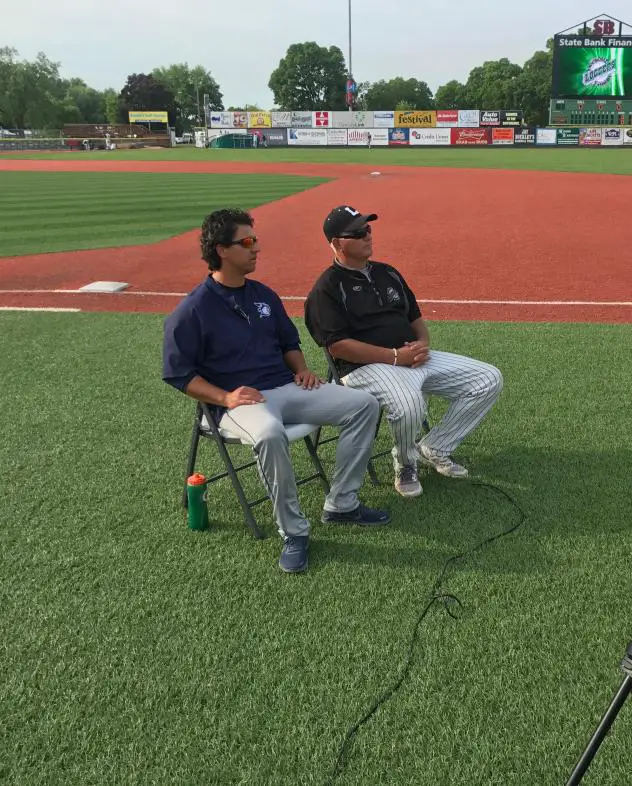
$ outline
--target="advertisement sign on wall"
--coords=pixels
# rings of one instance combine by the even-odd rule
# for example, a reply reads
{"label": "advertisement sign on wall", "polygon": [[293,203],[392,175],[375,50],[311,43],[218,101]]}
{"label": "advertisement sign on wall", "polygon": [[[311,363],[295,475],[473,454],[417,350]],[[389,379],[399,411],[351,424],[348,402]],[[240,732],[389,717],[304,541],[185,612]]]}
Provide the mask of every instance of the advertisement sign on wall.
{"label": "advertisement sign on wall", "polygon": [[409,128],[394,128],[388,130],[389,137],[389,145],[394,146],[400,146],[409,144]]}
{"label": "advertisement sign on wall", "polygon": [[521,126],[523,121],[523,113],[520,111],[508,111],[504,110],[500,112],[500,122],[501,126],[512,126],[514,127]]}
{"label": "advertisement sign on wall", "polygon": [[489,145],[491,140],[491,128],[453,128],[451,131],[451,144],[459,146],[476,145]]}
{"label": "advertisement sign on wall", "polygon": [[627,128],[624,132],[623,137],[623,141],[624,145],[632,145],[632,128]]}
{"label": "advertisement sign on wall", "polygon": [[601,146],[602,140],[602,130],[599,128],[580,128],[579,133],[579,144],[582,146]]}
{"label": "advertisement sign on wall", "polygon": [[312,126],[316,128],[325,127],[330,127],[330,111],[314,111],[312,114]]}
{"label": "advertisement sign on wall", "polygon": [[438,128],[457,127],[459,116],[458,110],[439,110],[436,114],[436,124]]}
{"label": "advertisement sign on wall", "polygon": [[349,129],[347,134],[348,140],[348,145],[353,146],[368,146],[369,142],[369,133],[371,136],[371,146],[385,146],[389,144],[389,131],[385,128],[372,128],[370,129]]}
{"label": "advertisement sign on wall", "polygon": [[312,111],[292,111],[291,114],[291,127],[296,128],[312,128]]}
{"label": "advertisement sign on wall", "polygon": [[503,127],[501,128],[492,128],[492,145],[514,145],[514,129],[511,127]]}
{"label": "advertisement sign on wall", "polygon": [[347,146],[347,128],[331,128],[326,130],[327,140],[327,144],[333,146]]}
{"label": "advertisement sign on wall", "polygon": [[557,130],[549,128],[538,128],[536,135],[536,145],[557,145]]}
{"label": "advertisement sign on wall", "polygon": [[479,110],[473,110],[470,109],[466,110],[458,110],[458,126],[462,128],[478,128],[480,116]]}
{"label": "advertisement sign on wall", "polygon": [[620,128],[606,128],[602,130],[602,144],[605,146],[619,146],[623,145],[624,137],[624,130]]}
{"label": "advertisement sign on wall", "polygon": [[553,95],[564,97],[612,98],[632,95],[632,36],[601,36],[561,35],[554,38]]}
{"label": "advertisement sign on wall", "polygon": [[272,127],[271,111],[248,111],[248,126],[251,128],[268,128]]}
{"label": "advertisement sign on wall", "polygon": [[234,127],[239,128],[247,128],[247,112],[241,111],[234,111],[233,114],[233,123]]}
{"label": "advertisement sign on wall", "polygon": [[129,111],[128,114],[130,124],[137,123],[151,122],[158,123],[168,123],[168,115],[167,111]]}
{"label": "advertisement sign on wall", "polygon": [[410,129],[409,138],[410,145],[425,145],[429,146],[436,145],[451,145],[451,131],[448,127],[442,129]]}
{"label": "advertisement sign on wall", "polygon": [[533,127],[521,127],[514,130],[514,144],[519,145],[534,145],[536,142],[536,129]]}
{"label": "advertisement sign on wall", "polygon": [[313,129],[300,129],[290,128],[288,131],[288,145],[327,146],[327,129],[323,128]]}
{"label": "advertisement sign on wall", "polygon": [[210,111],[208,119],[211,128],[234,128],[233,116],[233,112],[220,112]]}
{"label": "advertisement sign on wall", "polygon": [[375,128],[390,128],[394,126],[394,111],[373,111],[373,123]]}
{"label": "advertisement sign on wall", "polygon": [[579,128],[559,128],[557,131],[557,144],[564,146],[577,146],[579,143],[579,139],[580,133]]}
{"label": "advertisement sign on wall", "polygon": [[500,111],[480,111],[480,126],[500,126]]}
{"label": "advertisement sign on wall", "polygon": [[[287,136],[286,129],[275,129],[273,128],[269,130],[267,128],[260,132],[261,136],[261,141],[265,146],[266,142],[268,146],[285,146],[287,143]],[[263,140],[263,136],[265,136],[265,141]]]}
{"label": "advertisement sign on wall", "polygon": [[394,121],[395,127],[405,128],[416,127],[420,127],[431,128],[436,127],[436,111],[407,110],[405,111],[394,111]]}
{"label": "advertisement sign on wall", "polygon": [[271,112],[272,122],[272,127],[285,128],[292,126],[292,113],[288,111],[284,111],[280,112]]}
{"label": "advertisement sign on wall", "polygon": [[332,112],[331,125],[335,128],[368,128],[373,127],[373,113],[365,111],[336,111]]}

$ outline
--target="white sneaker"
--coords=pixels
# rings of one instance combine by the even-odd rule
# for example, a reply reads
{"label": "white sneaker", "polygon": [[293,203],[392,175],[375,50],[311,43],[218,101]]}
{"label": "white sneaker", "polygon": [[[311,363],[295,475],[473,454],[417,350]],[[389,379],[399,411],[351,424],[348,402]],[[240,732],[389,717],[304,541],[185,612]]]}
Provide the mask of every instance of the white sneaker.
{"label": "white sneaker", "polygon": [[407,465],[396,469],[395,488],[399,494],[405,497],[415,497],[421,495],[423,490],[418,478],[416,466]]}
{"label": "white sneaker", "polygon": [[421,462],[433,468],[439,473],[447,477],[462,478],[468,477],[469,473],[466,468],[454,462],[450,456],[446,456],[418,442],[418,446],[420,453],[420,458]]}

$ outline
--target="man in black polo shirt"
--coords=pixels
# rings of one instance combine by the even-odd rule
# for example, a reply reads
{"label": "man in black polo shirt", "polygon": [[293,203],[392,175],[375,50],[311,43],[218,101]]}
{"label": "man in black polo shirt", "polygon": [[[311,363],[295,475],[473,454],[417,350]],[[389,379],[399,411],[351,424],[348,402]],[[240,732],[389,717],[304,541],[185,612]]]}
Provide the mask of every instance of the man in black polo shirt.
{"label": "man in black polo shirt", "polygon": [[210,275],[177,306],[164,325],[163,380],[194,399],[212,404],[219,427],[253,446],[284,544],[278,565],[287,573],[306,570],[310,525],[298,504],[296,484],[284,424],[300,423],[341,426],[335,470],[321,519],[325,523],[352,523],[366,526],[388,524],[390,518],[387,512],[360,505],[358,494],[370,456],[379,409],[376,399],[367,393],[322,383],[306,366],[297,331],[275,292],[262,284],[245,277],[255,270],[259,250],[251,216],[239,210],[219,210],[207,216],[202,226],[201,241],[202,257],[209,264]]}
{"label": "man in black polo shirt", "polygon": [[[491,409],[502,389],[502,374],[494,366],[466,357],[429,348],[429,334],[414,295],[399,272],[390,265],[370,260],[372,252],[371,222],[377,219],[377,214],[364,214],[344,204],[332,210],[324,222],[324,233],[335,255],[334,262],[317,280],[308,296],[305,306],[306,326],[316,342],[330,351],[345,385],[372,393],[386,410],[394,441],[395,488],[402,496],[413,497],[423,493],[416,471],[418,460],[449,477],[466,477],[469,471],[452,460],[451,454]],[[442,421],[417,443],[426,408],[424,392],[448,399],[450,405]]]}

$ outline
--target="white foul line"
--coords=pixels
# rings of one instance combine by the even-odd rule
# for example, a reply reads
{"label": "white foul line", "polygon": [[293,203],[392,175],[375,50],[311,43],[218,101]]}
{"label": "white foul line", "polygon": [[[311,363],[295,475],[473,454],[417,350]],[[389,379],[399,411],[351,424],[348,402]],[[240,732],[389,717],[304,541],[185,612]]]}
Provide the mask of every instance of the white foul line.
{"label": "white foul line", "polygon": [[[517,300],[453,299],[417,299],[418,303],[425,304],[456,305],[550,306],[583,306],[606,307],[632,307],[632,301],[591,301],[575,300],[571,301],[555,300]],[[74,289],[9,289],[0,291],[0,295],[35,294],[55,294],[88,295],[92,296],[105,294],[109,297],[113,296],[170,297],[185,297],[190,292],[175,292],[130,290],[111,293],[89,293]],[[306,300],[306,296],[281,296],[281,300],[302,302]]]}
{"label": "white foul line", "polygon": [[0,311],[18,311],[41,312],[67,312],[78,313],[82,310],[78,308],[67,308],[45,307],[31,307],[9,306],[0,306]]}

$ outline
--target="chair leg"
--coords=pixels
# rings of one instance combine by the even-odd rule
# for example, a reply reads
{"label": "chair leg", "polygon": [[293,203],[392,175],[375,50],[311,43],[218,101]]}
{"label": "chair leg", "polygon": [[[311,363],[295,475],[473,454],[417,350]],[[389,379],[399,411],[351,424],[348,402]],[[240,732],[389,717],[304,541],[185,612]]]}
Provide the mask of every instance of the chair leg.
{"label": "chair leg", "polygon": [[239,479],[229,454],[221,438],[216,440],[216,443],[237,497],[241,506],[248,526],[253,536],[257,539],[266,539],[265,535],[258,526]]}
{"label": "chair leg", "polygon": [[370,479],[374,486],[379,486],[380,482],[375,470],[374,465],[372,457],[368,463],[367,469]]}
{"label": "chair leg", "polygon": [[193,474],[195,466],[200,436],[199,425],[198,419],[196,417],[194,424],[188,459],[186,472],[184,482],[184,487],[182,503],[184,508],[188,509],[187,479]]}
{"label": "chair leg", "polygon": [[330,486],[328,480],[321,462],[310,436],[308,434],[304,439],[307,449],[315,469],[319,476],[319,480],[326,494],[330,493]]}

